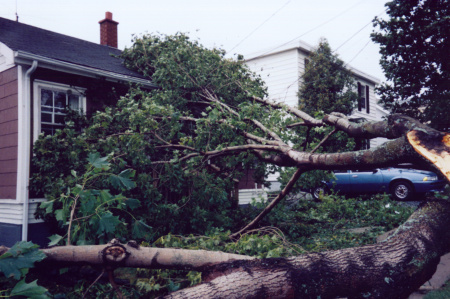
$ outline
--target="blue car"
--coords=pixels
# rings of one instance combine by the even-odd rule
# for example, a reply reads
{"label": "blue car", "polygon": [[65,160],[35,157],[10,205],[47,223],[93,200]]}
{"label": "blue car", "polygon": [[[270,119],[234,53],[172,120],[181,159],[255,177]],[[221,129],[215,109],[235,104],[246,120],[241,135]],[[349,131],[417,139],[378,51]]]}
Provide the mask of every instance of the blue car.
{"label": "blue car", "polygon": [[422,170],[399,168],[386,168],[384,169],[376,169],[372,171],[364,170],[360,171],[356,170],[344,170],[334,171],[335,179],[324,183],[323,185],[312,189],[311,194],[316,199],[320,198],[320,193],[325,193],[332,189],[340,193],[348,194],[378,193],[383,192],[390,193],[395,200],[410,200],[417,194],[424,194],[428,192],[441,191],[445,186],[447,182],[437,176],[434,172]]}

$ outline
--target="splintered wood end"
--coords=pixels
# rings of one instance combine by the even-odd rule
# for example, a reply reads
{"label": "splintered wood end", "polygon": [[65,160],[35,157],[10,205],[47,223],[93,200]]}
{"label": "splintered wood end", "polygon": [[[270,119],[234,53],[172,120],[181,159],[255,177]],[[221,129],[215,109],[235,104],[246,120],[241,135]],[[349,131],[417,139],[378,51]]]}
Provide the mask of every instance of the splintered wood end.
{"label": "splintered wood end", "polygon": [[412,146],[420,155],[424,157],[432,163],[444,174],[448,181],[450,181],[450,134],[446,133],[441,135],[431,135],[421,131],[414,130],[407,133],[407,137],[409,142]]}

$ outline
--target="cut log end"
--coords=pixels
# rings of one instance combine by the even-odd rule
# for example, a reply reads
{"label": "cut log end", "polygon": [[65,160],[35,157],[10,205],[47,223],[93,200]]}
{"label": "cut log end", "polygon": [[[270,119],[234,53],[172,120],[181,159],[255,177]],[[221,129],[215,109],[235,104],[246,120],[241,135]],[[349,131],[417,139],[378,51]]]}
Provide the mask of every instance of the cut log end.
{"label": "cut log end", "polygon": [[443,133],[439,135],[428,134],[425,132],[413,130],[407,133],[407,137],[409,142],[414,149],[422,156],[428,160],[443,173],[449,182],[450,180],[450,133]]}

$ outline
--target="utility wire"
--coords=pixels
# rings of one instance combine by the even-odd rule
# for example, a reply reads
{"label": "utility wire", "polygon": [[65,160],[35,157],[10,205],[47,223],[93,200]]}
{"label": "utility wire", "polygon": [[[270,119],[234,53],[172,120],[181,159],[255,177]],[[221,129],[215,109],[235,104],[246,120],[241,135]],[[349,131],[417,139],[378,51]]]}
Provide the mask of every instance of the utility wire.
{"label": "utility wire", "polygon": [[268,18],[264,21],[256,28],[237,44],[228,52],[230,52],[240,45],[243,42],[247,39],[260,28],[266,23],[273,17],[288,4],[293,0],[289,0],[280,8]]}
{"label": "utility wire", "polygon": [[359,57],[359,55],[369,44],[371,40],[369,40],[358,52],[351,60],[347,62],[344,66],[348,66],[358,55]]}
{"label": "utility wire", "polygon": [[[335,52],[352,39],[359,33],[368,26],[372,24],[372,21],[371,21],[365,25],[361,28],[349,38],[345,41],[332,52]],[[385,11],[386,10],[382,10],[381,12],[376,15],[376,17],[380,17]]]}
{"label": "utility wire", "polygon": [[291,40],[280,45],[257,56],[251,59],[253,59],[258,58],[267,54],[290,43],[294,41],[299,39],[304,36],[327,24],[344,14],[346,13],[366,0],[361,0],[361,1],[357,3],[349,8],[345,10],[328,20],[305,32]]}

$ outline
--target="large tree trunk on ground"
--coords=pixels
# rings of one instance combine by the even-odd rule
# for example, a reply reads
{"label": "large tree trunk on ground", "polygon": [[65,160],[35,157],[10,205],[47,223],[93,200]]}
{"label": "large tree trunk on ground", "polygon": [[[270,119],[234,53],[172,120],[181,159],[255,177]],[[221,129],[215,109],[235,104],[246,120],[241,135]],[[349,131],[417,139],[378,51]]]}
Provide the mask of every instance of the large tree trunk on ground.
{"label": "large tree trunk on ground", "polygon": [[355,248],[309,254],[296,257],[245,261],[234,261],[213,266],[204,271],[205,283],[170,294],[166,298],[333,298],[337,297],[360,298],[405,298],[429,279],[435,271],[441,255],[449,251],[450,247],[450,203],[443,201],[435,201],[427,203],[411,216],[409,220],[392,234],[386,241],[378,244]]}

